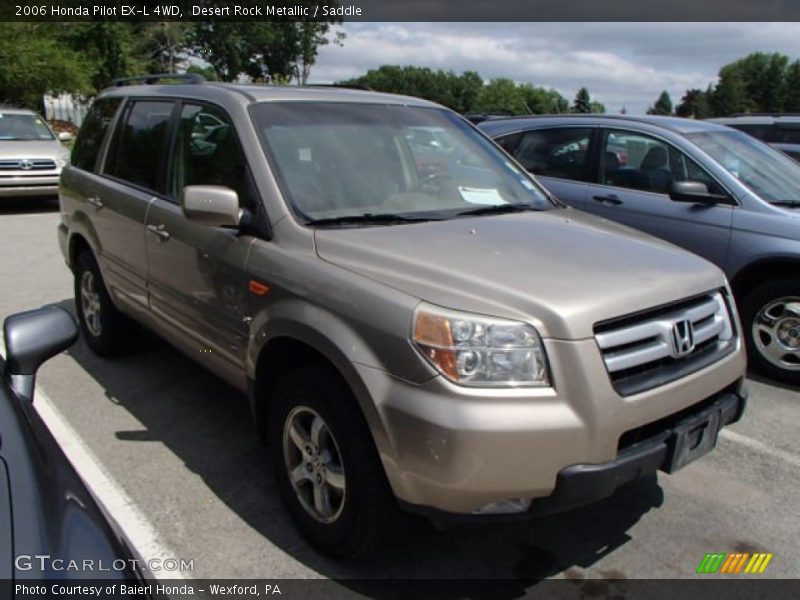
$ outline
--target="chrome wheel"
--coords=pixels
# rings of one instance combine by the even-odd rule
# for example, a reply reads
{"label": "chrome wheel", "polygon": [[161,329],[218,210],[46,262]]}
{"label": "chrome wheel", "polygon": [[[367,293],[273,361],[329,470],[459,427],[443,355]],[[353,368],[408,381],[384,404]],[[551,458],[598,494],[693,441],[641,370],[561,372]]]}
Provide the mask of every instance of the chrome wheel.
{"label": "chrome wheel", "polygon": [[769,302],[757,313],[752,325],[752,333],[755,344],[760,354],[773,365],[782,369],[800,371],[800,297],[785,297]]}
{"label": "chrome wheel", "polygon": [[93,336],[97,337],[102,334],[101,313],[101,300],[98,292],[94,275],[91,271],[86,271],[82,274],[80,287],[81,305],[81,310],[85,324],[88,330]]}
{"label": "chrome wheel", "polygon": [[283,451],[285,464],[292,487],[305,511],[317,521],[327,524],[336,521],[341,514],[344,507],[346,492],[345,476],[340,452],[334,436],[321,416],[311,408],[304,406],[297,406],[286,416],[283,433]]}

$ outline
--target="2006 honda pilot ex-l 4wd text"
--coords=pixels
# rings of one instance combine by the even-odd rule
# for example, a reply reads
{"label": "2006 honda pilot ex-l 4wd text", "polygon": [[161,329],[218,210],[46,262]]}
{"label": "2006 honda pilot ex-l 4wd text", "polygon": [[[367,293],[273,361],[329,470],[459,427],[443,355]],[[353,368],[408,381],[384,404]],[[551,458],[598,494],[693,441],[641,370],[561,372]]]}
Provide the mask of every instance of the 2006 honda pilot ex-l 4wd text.
{"label": "2006 honda pilot ex-l 4wd text", "polygon": [[337,88],[240,86],[199,82],[169,83],[153,80],[143,85],[120,85],[101,93],[86,119],[61,182],[60,244],[75,278],[76,306],[84,337],[93,351],[106,356],[127,349],[134,320],[144,324],[249,396],[257,428],[269,446],[280,493],[299,528],[321,551],[350,556],[377,544],[397,505],[437,519],[540,516],[610,496],[622,483],[660,469],[670,473],[713,448],[720,428],[739,419],[744,407],[742,342],[730,290],[720,269],[675,246],[561,205],[486,137],[455,113],[424,100]]}

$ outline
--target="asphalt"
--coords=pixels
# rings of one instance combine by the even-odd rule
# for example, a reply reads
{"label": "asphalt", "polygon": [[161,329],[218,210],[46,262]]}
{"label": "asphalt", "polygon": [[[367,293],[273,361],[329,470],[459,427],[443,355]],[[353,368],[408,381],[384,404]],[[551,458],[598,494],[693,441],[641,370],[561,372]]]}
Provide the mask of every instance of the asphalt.
{"label": "asphalt", "polygon": [[[245,398],[155,336],[146,332],[132,342],[131,354],[113,361],[98,358],[81,342],[43,367],[38,383],[83,442],[177,557],[194,560],[194,578],[491,578],[514,580],[511,598],[543,578],[594,579],[691,578],[706,552],[772,552],[775,556],[762,578],[799,578],[800,524],[798,505],[800,454],[800,393],[756,378],[750,381],[751,397],[746,417],[721,438],[715,452],[677,473],[638,481],[602,503],[567,514],[519,525],[461,526],[441,532],[410,518],[381,551],[355,561],[335,562],[319,556],[298,534],[280,503],[266,459],[250,423]],[[72,280],[60,254],[56,238],[57,204],[24,201],[0,204],[0,317],[50,303],[72,308]]]}

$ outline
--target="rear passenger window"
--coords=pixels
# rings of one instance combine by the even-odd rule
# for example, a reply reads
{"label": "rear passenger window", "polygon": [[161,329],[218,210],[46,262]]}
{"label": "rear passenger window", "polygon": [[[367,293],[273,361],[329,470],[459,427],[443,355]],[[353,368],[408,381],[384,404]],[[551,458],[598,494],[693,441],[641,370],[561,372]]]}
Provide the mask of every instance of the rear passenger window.
{"label": "rear passenger window", "polygon": [[109,126],[121,101],[121,98],[104,98],[95,102],[83,122],[72,153],[71,162],[75,167],[88,171],[93,171],[96,163],[99,152]]}
{"label": "rear passenger window", "polygon": [[111,142],[104,172],[127,182],[152,190],[158,190],[158,181],[168,126],[174,103],[169,101],[148,101],[134,101],[123,114],[124,121],[117,128]]}
{"label": "rear passenger window", "polygon": [[591,132],[591,128],[562,128],[558,129],[545,129],[526,132],[522,137],[514,153],[515,158],[530,172],[539,175],[575,180],[586,180],[586,168],[587,154]]}

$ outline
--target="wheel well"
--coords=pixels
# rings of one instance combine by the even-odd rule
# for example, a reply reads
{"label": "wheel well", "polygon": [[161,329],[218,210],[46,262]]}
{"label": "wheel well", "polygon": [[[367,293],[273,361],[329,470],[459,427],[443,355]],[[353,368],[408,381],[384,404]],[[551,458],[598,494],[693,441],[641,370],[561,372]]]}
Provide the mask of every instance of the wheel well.
{"label": "wheel well", "polygon": [[741,302],[742,297],[755,287],[766,281],[775,280],[781,278],[798,278],[798,269],[800,269],[800,261],[788,259],[786,260],[764,261],[751,264],[744,268],[736,274],[731,283],[734,295],[738,302]]}
{"label": "wheel well", "polygon": [[69,247],[69,262],[70,268],[74,270],[75,263],[80,253],[85,250],[92,251],[89,244],[83,236],[77,234],[72,236]]}
{"label": "wheel well", "polygon": [[311,346],[293,338],[279,337],[272,340],[262,349],[257,363],[252,401],[254,419],[260,438],[266,443],[267,424],[269,409],[269,400],[275,385],[281,377],[290,371],[302,366],[313,364],[329,367],[335,374],[340,372],[327,357]]}

